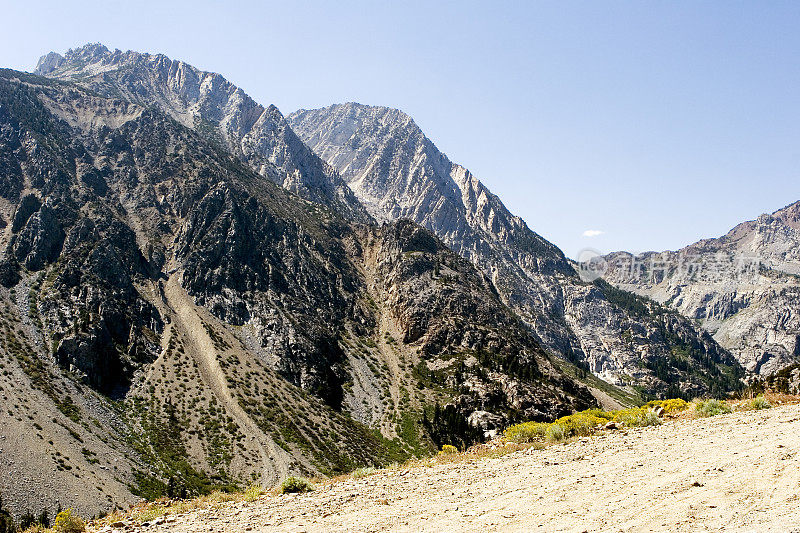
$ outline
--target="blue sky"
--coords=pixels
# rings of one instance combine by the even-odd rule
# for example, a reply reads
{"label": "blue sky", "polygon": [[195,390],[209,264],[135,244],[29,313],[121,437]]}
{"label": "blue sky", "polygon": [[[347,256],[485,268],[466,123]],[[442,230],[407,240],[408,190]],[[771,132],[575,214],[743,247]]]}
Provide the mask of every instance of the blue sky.
{"label": "blue sky", "polygon": [[4,2],[0,50],[0,66],[30,71],[41,54],[99,41],[112,48],[159,52],[223,74],[262,103],[274,103],[284,112],[348,101],[397,107],[412,115],[427,134],[451,159],[469,168],[534,229],[574,257],[585,246],[605,251],[674,249],[705,237],[719,236],[737,223],[800,200],[800,2],[677,1],[623,2],[236,2],[43,2]]}

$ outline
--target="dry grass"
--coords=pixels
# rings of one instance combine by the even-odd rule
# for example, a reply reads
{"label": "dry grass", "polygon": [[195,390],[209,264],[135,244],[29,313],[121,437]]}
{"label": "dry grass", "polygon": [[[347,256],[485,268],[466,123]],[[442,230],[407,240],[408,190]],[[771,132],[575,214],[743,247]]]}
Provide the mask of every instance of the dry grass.
{"label": "dry grass", "polygon": [[357,469],[350,474],[354,478],[360,478],[367,477],[374,474],[380,470],[373,467],[363,467]]}
{"label": "dry grass", "polygon": [[126,512],[116,511],[91,523],[92,528],[100,528],[111,525],[115,522],[124,522],[134,524],[140,524],[144,522],[148,522],[160,517],[175,516],[198,510],[213,508],[231,502],[251,502],[268,493],[265,489],[259,486],[254,485],[242,492],[230,493],[215,491],[210,494],[186,500],[169,500],[165,499],[142,503],[132,508]]}
{"label": "dry grass", "polygon": [[800,403],[800,396],[778,393],[767,392],[763,395],[769,403],[773,405],[794,404]]}

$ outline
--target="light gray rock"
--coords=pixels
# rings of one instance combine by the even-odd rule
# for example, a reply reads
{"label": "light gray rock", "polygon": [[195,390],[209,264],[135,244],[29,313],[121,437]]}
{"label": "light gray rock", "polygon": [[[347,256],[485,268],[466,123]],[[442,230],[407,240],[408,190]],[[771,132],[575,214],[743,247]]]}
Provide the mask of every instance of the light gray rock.
{"label": "light gray rock", "polygon": [[184,125],[226,148],[259,173],[304,198],[327,206],[355,221],[370,222],[370,217],[335,170],[323,162],[296,136],[275,105],[262,106],[219,74],[203,71],[181,61],[171,59],[161,54],[153,55],[131,51],[109,50],[101,44],[90,44],[70,51],[63,56],[51,52],[39,60],[34,73],[63,80],[76,82],[105,96],[117,97],[146,106],[156,106]]}

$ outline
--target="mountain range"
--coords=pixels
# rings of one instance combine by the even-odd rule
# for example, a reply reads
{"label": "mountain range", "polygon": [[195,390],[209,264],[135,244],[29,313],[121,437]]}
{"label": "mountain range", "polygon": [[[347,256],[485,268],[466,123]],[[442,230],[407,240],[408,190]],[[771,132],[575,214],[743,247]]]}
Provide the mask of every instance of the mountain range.
{"label": "mountain range", "polygon": [[[70,506],[86,515],[124,506],[140,497],[191,495],[218,486],[275,483],[289,474],[333,474],[425,454],[442,442],[464,445],[519,419],[550,419],[596,403],[588,388],[569,375],[500,299],[487,278],[430,233],[407,220],[376,227],[367,214],[301,198],[285,181],[271,179],[282,172],[275,164],[262,160],[258,171],[206,129],[189,128],[164,110],[72,83],[6,70],[0,72],[0,160],[3,329],[0,388],[4,401],[0,482],[4,505],[18,514]],[[314,168],[327,169],[306,146],[298,143]],[[338,179],[329,169],[324,179]]]}
{"label": "mountain range", "polygon": [[[270,485],[291,474],[328,475],[428,454],[443,444],[468,445],[520,420],[548,420],[598,404],[619,407],[656,397],[721,395],[741,389],[749,356],[686,306],[610,269],[606,280],[584,281],[563,253],[517,218],[475,176],[440,152],[409,116],[395,109],[350,103],[284,115],[273,105],[260,105],[223,77],[159,55],[119,51],[94,44],[41,58],[33,74],[0,70],[0,327],[0,392],[7,407],[0,415],[0,490],[5,504],[17,513],[71,506],[88,515],[127,505],[139,497],[179,496],[254,482]],[[794,259],[789,241],[775,238],[763,247],[788,265]],[[790,277],[789,266],[759,272],[768,279]]]}
{"label": "mountain range", "polygon": [[[472,262],[489,277],[505,303],[530,327],[546,350],[588,368],[592,373],[616,385],[640,387],[648,395],[681,388],[686,394],[701,394],[710,390],[705,367],[731,363],[730,355],[721,350],[690,322],[675,314],[667,320],[659,314],[633,316],[627,309],[610,301],[601,287],[582,282],[561,250],[532,231],[464,168],[450,162],[402,111],[350,104],[315,111],[300,111],[292,114],[287,122],[272,105],[285,136],[276,136],[267,130],[251,130],[249,145],[260,146],[259,154],[289,154],[272,160],[280,165],[293,160],[310,161],[304,168],[330,170],[307,179],[302,171],[298,180],[274,180],[291,191],[324,204],[354,221],[410,219],[433,232],[449,247]],[[41,59],[35,72],[80,85],[103,95],[152,104],[213,142],[222,136],[231,153],[264,176],[263,156],[251,156],[252,149],[240,148],[243,117],[258,115],[263,108],[252,100],[217,74],[203,72],[160,55],[113,51],[97,44],[70,51],[63,57],[51,53]],[[668,381],[657,377],[651,367],[660,366],[676,346],[691,356],[691,370],[672,373]],[[350,194],[327,195],[316,192],[320,188],[326,191],[346,189]],[[341,205],[330,198],[349,198],[342,213]],[[305,143],[283,141],[300,137]]]}

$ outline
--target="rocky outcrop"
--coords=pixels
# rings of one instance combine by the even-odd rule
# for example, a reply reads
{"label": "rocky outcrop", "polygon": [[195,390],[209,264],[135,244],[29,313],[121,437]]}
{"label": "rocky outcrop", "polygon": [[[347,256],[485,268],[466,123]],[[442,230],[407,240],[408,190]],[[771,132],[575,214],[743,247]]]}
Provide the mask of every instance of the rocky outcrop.
{"label": "rocky outcrop", "polygon": [[527,328],[500,300],[491,282],[468,262],[447,248],[431,234],[410,221],[401,221],[366,231],[362,239],[371,266],[379,283],[379,290],[399,327],[403,343],[418,346],[417,376],[423,381],[455,392],[454,402],[466,417],[476,418],[476,411],[490,411],[493,416],[480,416],[480,420],[494,419],[497,423],[490,428],[481,423],[482,430],[501,429],[512,420],[547,420],[595,404],[588,390],[569,379],[555,366]]}
{"label": "rocky outcrop", "polygon": [[753,379],[749,385],[749,390],[753,393],[762,393],[765,391],[769,391],[782,394],[800,395],[800,363],[793,363],[776,372]]}
{"label": "rocky outcrop", "polygon": [[731,351],[746,369],[760,375],[768,375],[797,360],[800,355],[800,284],[798,276],[800,272],[800,201],[776,212],[739,225],[720,238],[703,240],[675,252],[651,252],[637,256],[622,251],[606,257],[609,268],[605,278],[619,287],[639,293],[664,303],[699,323],[724,347]]}

